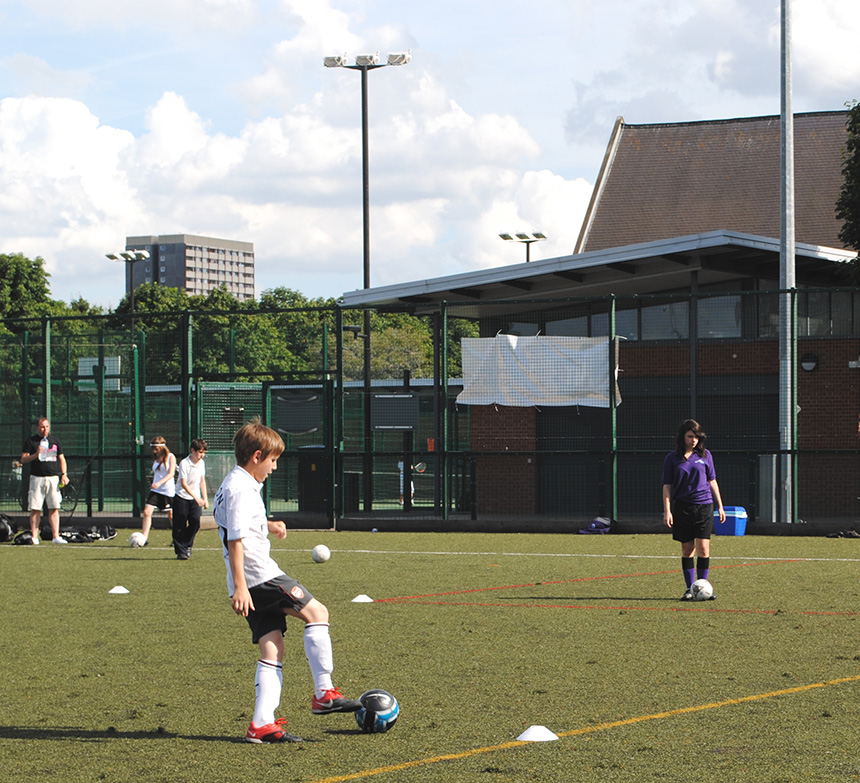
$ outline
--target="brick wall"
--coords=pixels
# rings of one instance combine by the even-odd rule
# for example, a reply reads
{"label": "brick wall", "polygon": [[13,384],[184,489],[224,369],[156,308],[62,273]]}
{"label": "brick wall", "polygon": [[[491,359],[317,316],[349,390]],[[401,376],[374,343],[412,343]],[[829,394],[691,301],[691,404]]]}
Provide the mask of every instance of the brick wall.
{"label": "brick wall", "polygon": [[[825,339],[803,338],[798,343],[798,449],[802,450],[839,450],[844,455],[801,454],[798,461],[798,482],[799,514],[802,518],[860,516],[860,436],[860,369],[849,368],[849,363],[858,360],[860,344],[857,339]],[[540,413],[534,408],[512,408],[501,406],[474,406],[471,410],[471,449],[478,454],[478,513],[531,514],[538,508],[536,463],[530,455],[536,449],[536,421]],[[778,342],[771,341],[701,344],[698,361],[698,376],[772,376],[778,380],[779,370]],[[620,385],[623,397],[625,377],[684,376],[690,373],[689,345],[650,345],[634,344],[622,345]],[[819,357],[817,370],[808,373],[800,368],[800,358],[811,353]],[[702,422],[713,435],[721,429],[719,421]],[[499,454],[480,456],[480,452],[528,452],[524,456]]]}
{"label": "brick wall", "polygon": [[537,508],[536,487],[536,464],[533,456],[536,446],[536,409],[492,405],[471,407],[471,447],[472,451],[509,452],[526,451],[527,455],[505,454],[478,456],[476,460],[477,478],[477,506],[479,513],[506,514],[534,514]]}

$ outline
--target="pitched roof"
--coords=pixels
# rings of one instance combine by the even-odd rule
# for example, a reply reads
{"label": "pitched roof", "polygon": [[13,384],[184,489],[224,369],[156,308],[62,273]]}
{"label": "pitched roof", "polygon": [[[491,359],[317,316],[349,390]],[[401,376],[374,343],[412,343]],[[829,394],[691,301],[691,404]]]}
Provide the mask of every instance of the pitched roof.
{"label": "pitched roof", "polygon": [[[727,230],[768,237],[780,237],[780,116],[769,116],[726,120],[652,125],[628,125],[618,118],[574,253],[585,252],[718,230]],[[834,248],[845,248],[837,237],[841,226],[835,215],[835,205],[842,183],[842,155],[846,141],[846,111],[795,114],[794,129],[795,161],[795,241]]]}

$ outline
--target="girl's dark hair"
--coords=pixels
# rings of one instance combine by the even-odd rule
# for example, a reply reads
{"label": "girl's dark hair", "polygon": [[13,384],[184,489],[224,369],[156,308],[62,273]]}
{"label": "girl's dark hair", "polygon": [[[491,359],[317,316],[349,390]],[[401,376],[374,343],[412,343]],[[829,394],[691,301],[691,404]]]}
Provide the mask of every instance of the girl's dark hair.
{"label": "girl's dark hair", "polygon": [[685,439],[686,433],[692,431],[698,439],[697,445],[694,450],[699,456],[703,456],[705,452],[705,443],[707,436],[698,422],[692,419],[686,419],[680,425],[677,432],[675,442],[676,449],[679,455],[683,456],[686,451],[686,443]]}

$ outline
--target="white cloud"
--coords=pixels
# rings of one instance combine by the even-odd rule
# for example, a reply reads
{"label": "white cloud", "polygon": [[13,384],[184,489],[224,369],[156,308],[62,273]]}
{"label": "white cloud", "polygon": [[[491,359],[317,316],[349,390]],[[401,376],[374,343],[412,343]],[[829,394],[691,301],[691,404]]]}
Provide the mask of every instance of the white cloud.
{"label": "white cloud", "polygon": [[141,214],[141,208],[124,174],[121,160],[135,141],[130,133],[102,126],[83,104],[74,100],[32,97],[21,99],[3,99],[0,106],[0,252],[22,252],[30,256],[42,256],[52,277],[52,293],[57,297],[68,299],[83,295],[93,301],[106,301],[105,279],[113,281],[115,292],[122,283],[122,273],[110,269],[103,258],[104,250],[117,248],[122,238],[116,227]]}
{"label": "white cloud", "polygon": [[0,59],[0,68],[9,74],[9,82],[17,84],[19,92],[23,94],[48,95],[55,97],[81,97],[93,81],[92,76],[84,71],[72,70],[61,71],[52,67],[42,58],[19,52]]}
{"label": "white cloud", "polygon": [[[248,122],[237,136],[213,132],[182,96],[167,91],[146,113],[146,132],[139,137],[101,124],[81,101],[47,98],[6,99],[0,106],[0,160],[4,178],[0,208],[0,249],[45,255],[55,286],[69,284],[65,271],[73,259],[88,258],[88,267],[96,264],[127,235],[189,232],[249,240],[257,245],[259,286],[298,286],[294,281],[330,273],[330,279],[310,293],[334,295],[359,284],[361,236],[360,181],[361,136],[355,120],[348,124],[326,122],[323,95],[283,117]],[[551,230],[546,222],[570,224],[569,183],[549,172],[521,173],[522,164],[541,151],[532,136],[511,116],[467,114],[432,78],[423,73],[403,82],[396,119],[373,126],[372,233],[374,283],[399,282],[412,275],[411,256],[441,246],[441,254],[461,267],[505,262],[495,230],[464,242],[450,239],[452,225],[460,226],[466,237],[497,200],[517,203],[517,213],[538,221],[555,238],[570,230]],[[96,283],[83,291],[92,301],[105,302],[106,296]],[[477,260],[471,256],[484,244],[490,251]],[[573,247],[568,238],[563,253]]]}
{"label": "white cloud", "polygon": [[[432,5],[360,0],[156,0],[144,5],[104,0],[9,0],[0,7],[0,71],[14,96],[0,102],[0,252],[19,251],[47,258],[55,297],[68,298],[81,293],[96,303],[119,301],[123,275],[102,258],[128,235],[189,232],[247,240],[256,243],[259,287],[286,285],[313,295],[335,295],[361,284],[361,138],[359,74],[321,66],[326,53],[413,50],[413,63],[370,75],[371,254],[374,285],[521,261],[525,252],[498,239],[499,231],[541,230],[550,238],[531,249],[533,258],[571,253],[597,170],[617,114],[636,124],[778,112],[778,4],[751,0],[579,0],[573,3],[537,0],[533,12],[546,22],[537,30],[516,28],[522,7],[511,0],[500,0],[491,7],[443,0]],[[860,5],[844,0],[794,0],[796,110],[840,109],[860,81],[852,45],[860,32]]]}
{"label": "white cloud", "polygon": [[860,97],[858,86],[860,82],[860,60],[857,56],[857,40],[860,33],[860,4],[844,0],[794,0],[792,8],[792,31],[795,73],[814,89],[832,91],[842,91],[846,100]]}

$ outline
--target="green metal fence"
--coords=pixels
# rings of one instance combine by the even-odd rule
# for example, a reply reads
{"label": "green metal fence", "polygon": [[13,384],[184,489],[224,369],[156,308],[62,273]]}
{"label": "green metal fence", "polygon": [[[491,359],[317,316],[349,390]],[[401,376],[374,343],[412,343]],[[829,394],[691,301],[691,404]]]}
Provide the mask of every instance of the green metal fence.
{"label": "green metal fence", "polygon": [[[150,438],[162,434],[180,459],[196,436],[209,444],[208,477],[212,492],[233,464],[231,437],[241,423],[257,415],[281,433],[286,450],[265,490],[270,511],[310,526],[395,518],[425,529],[453,529],[491,518],[525,530],[536,520],[558,520],[558,529],[573,529],[598,514],[643,525],[660,519],[660,468],[679,421],[692,416],[706,427],[726,505],[745,506],[753,520],[777,521],[784,503],[785,464],[789,464],[796,520],[843,519],[849,526],[860,511],[860,454],[857,437],[860,396],[860,295],[856,289],[792,291],[733,291],[585,300],[445,303],[433,313],[374,314],[372,338],[373,378],[362,377],[362,340],[348,325],[361,322],[361,314],[334,307],[252,312],[135,314],[133,332],[129,317],[109,316],[7,321],[0,342],[0,464],[7,466],[6,480],[0,480],[0,511],[19,512],[26,506],[26,472],[15,465],[38,416],[48,415],[67,455],[73,484],[64,502],[65,513],[138,516],[148,486]],[[467,402],[462,375],[464,336],[485,341],[529,339],[542,348],[556,337],[597,341],[595,377],[605,377],[606,405]],[[781,446],[779,345],[776,327],[780,296],[789,298],[797,335],[792,345],[797,369],[789,390],[797,416],[792,447]],[[557,376],[562,360],[544,359],[535,376],[546,380]],[[489,366],[466,377],[466,384],[496,381]]]}

